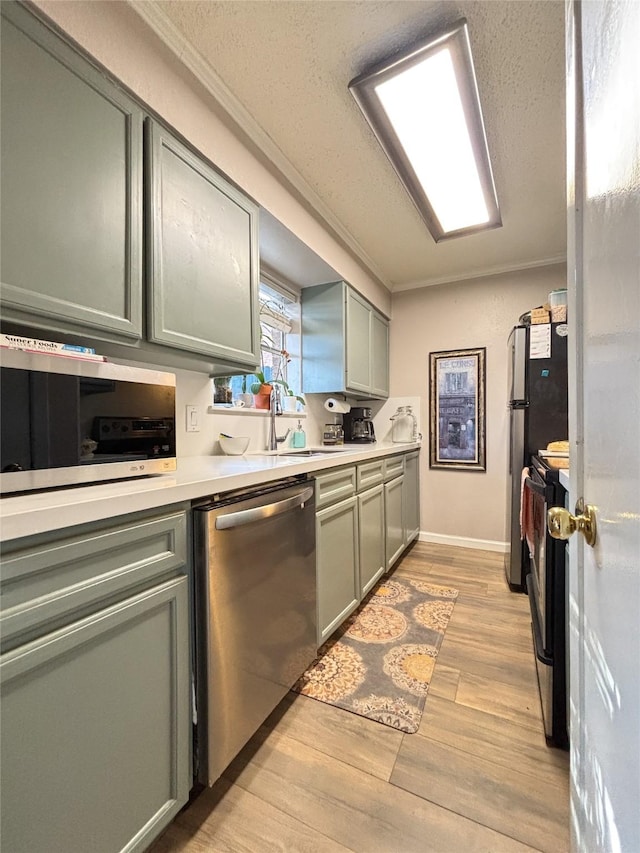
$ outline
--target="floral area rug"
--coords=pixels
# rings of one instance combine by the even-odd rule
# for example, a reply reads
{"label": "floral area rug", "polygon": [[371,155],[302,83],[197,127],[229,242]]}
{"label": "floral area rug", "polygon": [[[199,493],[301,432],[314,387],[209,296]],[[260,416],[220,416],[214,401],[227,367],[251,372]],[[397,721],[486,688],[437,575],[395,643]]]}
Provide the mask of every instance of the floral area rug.
{"label": "floral area rug", "polygon": [[321,647],[316,659],[292,688],[299,693],[352,712],[408,733],[415,733],[419,726],[436,660],[458,593],[456,589],[414,580],[385,580],[378,584],[368,598],[331,639]]}

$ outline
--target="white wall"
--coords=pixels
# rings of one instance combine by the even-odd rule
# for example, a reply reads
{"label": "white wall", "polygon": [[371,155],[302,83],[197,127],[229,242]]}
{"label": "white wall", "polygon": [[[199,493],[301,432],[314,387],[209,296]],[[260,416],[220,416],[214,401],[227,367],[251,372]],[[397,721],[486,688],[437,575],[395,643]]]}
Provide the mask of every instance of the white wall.
{"label": "white wall", "polygon": [[379,309],[386,316],[390,316],[391,294],[365,271],[344,248],[279,181],[256,150],[252,150],[206,90],[169,51],[127,3],[97,0],[36,0],[36,6],[183,136],[217,167],[268,210]]}
{"label": "white wall", "polygon": [[[212,381],[206,374],[177,370],[170,370],[176,374],[176,409],[177,413],[176,436],[178,457],[222,454],[217,438],[221,432],[233,436],[247,436],[250,440],[248,452],[260,452],[266,450],[269,430],[269,418],[263,413],[258,413],[254,410],[238,412],[232,409],[212,412],[208,411],[212,403]],[[278,436],[283,436],[288,429],[295,430],[299,419],[305,432],[307,446],[322,445],[323,424],[335,422],[336,416],[324,409],[324,403],[329,394],[306,394],[305,399],[307,404],[303,415],[285,415],[276,419],[276,431]],[[405,397],[370,403],[374,416],[374,427],[378,441],[391,441],[391,417],[399,406],[411,405],[419,416],[420,401],[418,397]],[[200,432],[186,432],[186,405],[198,407],[200,415]],[[290,445],[291,439],[290,435],[281,447]],[[348,400],[353,405],[360,405],[356,400]],[[418,419],[418,430],[422,429]],[[139,365],[153,368],[153,365]]]}
{"label": "white wall", "polygon": [[[506,344],[509,332],[522,313],[545,302],[551,289],[567,286],[564,264],[547,267],[394,294],[390,340],[391,358],[391,390],[395,398],[405,395],[419,395],[423,442],[421,457],[421,530],[425,538],[437,541],[466,544],[472,547],[500,547],[505,540],[507,450],[508,444]],[[486,472],[429,469],[429,392],[429,352],[486,346]]]}

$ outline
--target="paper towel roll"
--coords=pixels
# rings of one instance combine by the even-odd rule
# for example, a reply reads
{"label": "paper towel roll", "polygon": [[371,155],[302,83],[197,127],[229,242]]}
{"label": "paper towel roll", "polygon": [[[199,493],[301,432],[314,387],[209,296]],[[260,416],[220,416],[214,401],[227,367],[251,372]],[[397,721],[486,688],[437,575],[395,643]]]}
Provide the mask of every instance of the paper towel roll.
{"label": "paper towel roll", "polygon": [[332,397],[330,397],[325,401],[324,406],[326,410],[336,414],[342,414],[350,412],[351,407],[348,403],[344,402]]}

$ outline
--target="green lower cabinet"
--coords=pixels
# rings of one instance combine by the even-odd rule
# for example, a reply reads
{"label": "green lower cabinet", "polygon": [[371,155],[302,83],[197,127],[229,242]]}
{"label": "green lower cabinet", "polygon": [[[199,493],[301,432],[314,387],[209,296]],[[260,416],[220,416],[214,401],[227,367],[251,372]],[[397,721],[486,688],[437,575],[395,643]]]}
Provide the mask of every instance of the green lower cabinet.
{"label": "green lower cabinet", "polygon": [[360,569],[360,598],[366,596],[384,572],[386,567],[385,552],[384,486],[381,484],[366,491],[358,496],[359,547]]}
{"label": "green lower cabinet", "polygon": [[406,453],[405,462],[404,487],[403,504],[405,539],[406,546],[420,535],[420,499],[419,476],[419,452]]}
{"label": "green lower cabinet", "polygon": [[190,727],[189,642],[187,578],[181,575],[5,653],[0,660],[2,715],[1,740],[2,770],[1,811],[3,848],[12,853],[58,853],[143,851],[186,802],[191,782],[189,750]]}
{"label": "green lower cabinet", "polygon": [[358,502],[355,495],[316,513],[316,543],[318,622],[318,646],[320,646],[358,605],[360,596],[358,540]]}
{"label": "green lower cabinet", "polygon": [[404,527],[403,506],[404,474],[384,484],[385,499],[386,543],[386,570],[390,570],[402,553],[406,544]]}
{"label": "green lower cabinet", "polygon": [[318,646],[334,632],[370,592],[380,578],[395,565],[407,546],[419,534],[419,450],[409,453],[399,453],[327,472],[316,477],[316,529],[318,620]]}

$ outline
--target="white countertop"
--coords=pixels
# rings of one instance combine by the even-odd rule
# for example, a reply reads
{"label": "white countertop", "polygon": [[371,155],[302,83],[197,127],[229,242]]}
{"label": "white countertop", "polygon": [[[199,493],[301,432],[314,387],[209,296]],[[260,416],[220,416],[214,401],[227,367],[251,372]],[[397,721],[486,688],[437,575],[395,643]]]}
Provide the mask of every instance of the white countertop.
{"label": "white countertop", "polygon": [[179,458],[176,472],[128,480],[113,481],[88,486],[51,490],[0,499],[0,540],[5,541],[125,514],[201,498],[226,491],[255,485],[302,473],[312,473],[342,465],[420,448],[420,443],[397,444],[378,442],[373,445],[346,445],[335,447],[306,448],[333,452],[317,457],[296,457],[283,455],[293,451],[288,448],[276,454],[233,456],[207,456]]}
{"label": "white countertop", "polygon": [[566,490],[569,491],[570,485],[570,476],[569,469],[559,469],[559,480]]}

